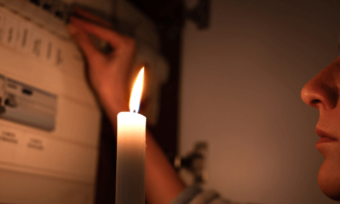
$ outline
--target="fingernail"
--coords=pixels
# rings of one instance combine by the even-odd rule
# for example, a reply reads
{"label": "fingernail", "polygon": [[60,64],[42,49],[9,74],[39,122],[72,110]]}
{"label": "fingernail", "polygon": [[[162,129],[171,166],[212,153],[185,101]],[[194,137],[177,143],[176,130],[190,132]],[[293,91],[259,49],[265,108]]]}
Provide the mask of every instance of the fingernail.
{"label": "fingernail", "polygon": [[78,31],[78,28],[71,24],[68,24],[67,26],[68,30],[71,35],[75,35]]}

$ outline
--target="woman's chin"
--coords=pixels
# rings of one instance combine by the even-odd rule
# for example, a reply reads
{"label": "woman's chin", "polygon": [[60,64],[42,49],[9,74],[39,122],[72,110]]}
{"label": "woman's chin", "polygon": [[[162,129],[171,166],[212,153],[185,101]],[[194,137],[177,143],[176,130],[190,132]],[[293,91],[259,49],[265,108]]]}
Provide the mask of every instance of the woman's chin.
{"label": "woman's chin", "polygon": [[339,163],[335,164],[326,160],[325,160],[321,167],[319,171],[318,178],[318,183],[321,190],[325,195],[334,200],[339,201],[340,201],[340,177],[339,173],[340,167]]}

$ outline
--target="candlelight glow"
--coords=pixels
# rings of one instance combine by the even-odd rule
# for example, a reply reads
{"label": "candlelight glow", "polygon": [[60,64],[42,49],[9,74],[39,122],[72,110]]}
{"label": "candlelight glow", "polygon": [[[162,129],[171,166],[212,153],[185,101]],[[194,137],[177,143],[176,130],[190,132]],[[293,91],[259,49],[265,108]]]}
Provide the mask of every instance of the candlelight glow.
{"label": "candlelight glow", "polygon": [[130,110],[130,112],[138,113],[140,104],[141,95],[142,95],[143,86],[144,70],[144,66],[139,73],[137,78],[134,84],[131,95],[130,100],[129,106]]}

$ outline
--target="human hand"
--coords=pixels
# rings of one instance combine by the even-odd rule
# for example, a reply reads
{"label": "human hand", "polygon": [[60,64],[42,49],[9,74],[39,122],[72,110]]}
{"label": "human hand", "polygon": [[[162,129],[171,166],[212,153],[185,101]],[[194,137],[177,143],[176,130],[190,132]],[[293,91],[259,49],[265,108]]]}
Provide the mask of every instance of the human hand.
{"label": "human hand", "polygon": [[[90,21],[81,20],[81,19],[74,17],[70,17],[70,22],[68,26],[68,30],[71,36],[81,49],[86,57],[88,65],[88,74],[90,82],[97,94],[107,114],[111,120],[116,118],[118,111],[127,110],[128,102],[127,103],[128,97],[127,92],[128,73],[131,66],[135,51],[135,43],[132,38],[122,35],[112,30],[112,25],[109,23],[91,14],[79,9],[76,9],[76,13]],[[88,35],[91,34],[109,43],[114,50],[110,53],[105,55],[97,49]]]}

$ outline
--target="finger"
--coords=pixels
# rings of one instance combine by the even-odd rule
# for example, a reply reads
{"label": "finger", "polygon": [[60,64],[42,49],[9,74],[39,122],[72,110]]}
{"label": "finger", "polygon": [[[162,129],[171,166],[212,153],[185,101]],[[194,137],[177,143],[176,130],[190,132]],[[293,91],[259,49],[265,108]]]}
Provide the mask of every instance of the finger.
{"label": "finger", "polygon": [[89,23],[74,17],[70,17],[70,20],[73,25],[100,38],[104,40],[109,42],[113,47],[117,48],[127,45],[127,39],[126,37],[121,35],[114,31],[95,25],[91,23]]}
{"label": "finger", "polygon": [[80,47],[84,53],[90,64],[91,62],[91,64],[95,61],[100,59],[98,58],[102,58],[103,56],[96,48],[93,44],[88,35],[83,31],[71,24],[68,24],[67,27],[69,32],[72,37]]}
{"label": "finger", "polygon": [[75,14],[77,14],[87,20],[96,24],[98,24],[104,26],[108,28],[112,28],[113,27],[111,23],[85,10],[79,7],[76,7],[74,10]]}

